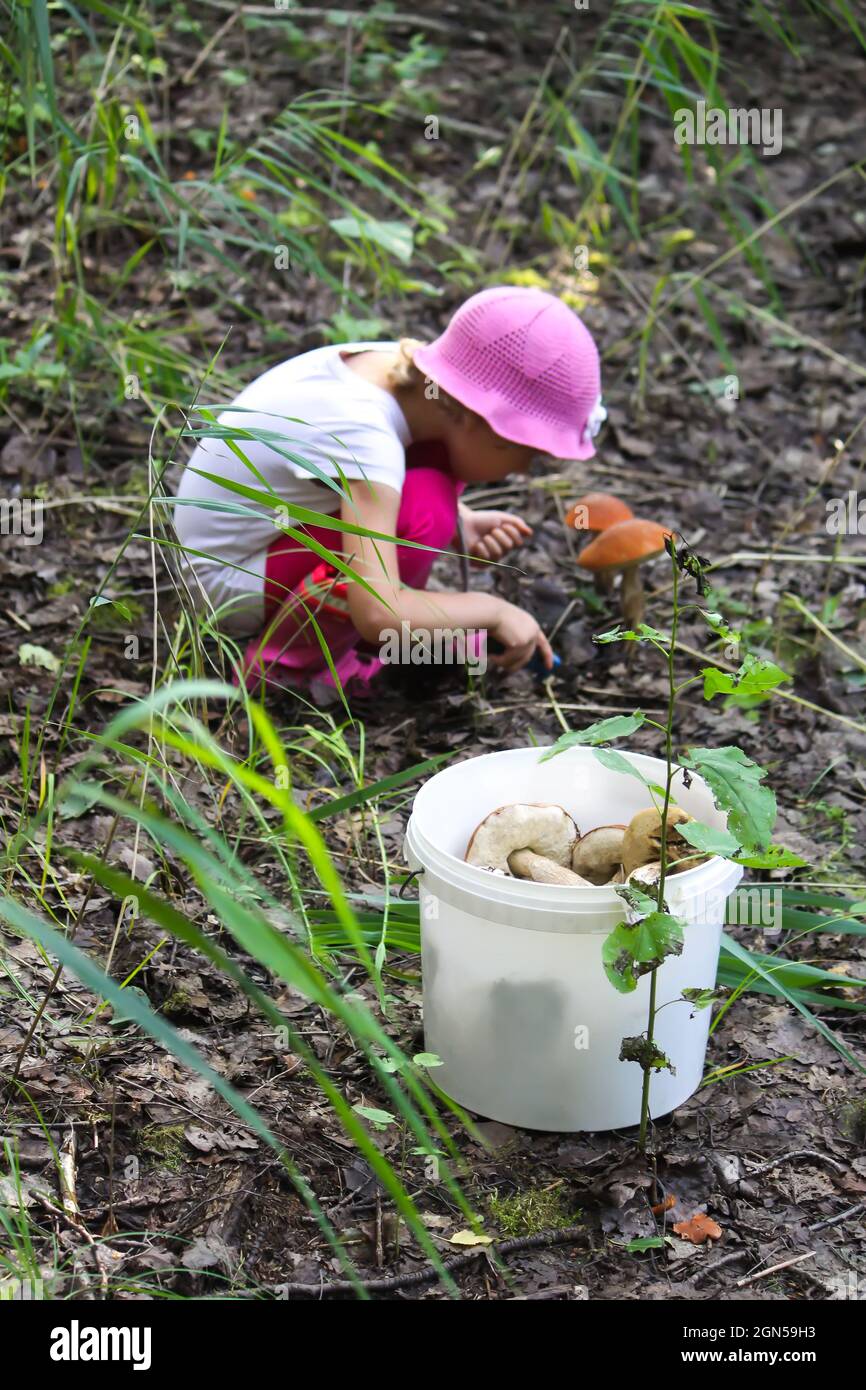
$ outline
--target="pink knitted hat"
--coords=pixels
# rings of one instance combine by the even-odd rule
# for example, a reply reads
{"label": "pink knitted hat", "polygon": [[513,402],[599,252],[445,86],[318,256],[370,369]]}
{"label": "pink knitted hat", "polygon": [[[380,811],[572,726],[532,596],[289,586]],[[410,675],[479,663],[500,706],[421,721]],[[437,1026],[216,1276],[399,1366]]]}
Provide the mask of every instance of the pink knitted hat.
{"label": "pink knitted hat", "polygon": [[504,286],[487,289],[471,297],[458,309],[441,335],[431,345],[417,349],[413,357],[418,368],[463,405],[480,415],[499,436],[560,458],[588,459],[595,454],[592,439],[606,415],[600,403],[600,362],[595,342],[580,318],[557,297],[534,288]]}

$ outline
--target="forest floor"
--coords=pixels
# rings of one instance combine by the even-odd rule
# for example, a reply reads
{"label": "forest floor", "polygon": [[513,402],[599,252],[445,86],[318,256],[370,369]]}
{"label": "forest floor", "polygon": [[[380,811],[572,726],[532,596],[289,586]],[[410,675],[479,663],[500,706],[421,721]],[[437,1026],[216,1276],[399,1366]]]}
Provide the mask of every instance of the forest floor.
{"label": "forest floor", "polygon": [[[587,489],[614,490],[636,511],[678,530],[712,565],[713,603],[747,631],[750,644],[797,674],[788,691],[753,707],[706,705],[696,687],[680,703],[678,744],[734,743],[767,769],[780,806],[776,838],[807,859],[810,880],[853,890],[866,879],[866,743],[862,670],[784,600],[791,591],[849,647],[866,638],[865,537],[847,534],[834,564],[825,503],[862,485],[862,448],[836,449],[866,418],[866,357],[861,272],[866,242],[862,200],[843,179],[803,206],[765,249],[794,337],[758,313],[725,316],[740,397],[730,402],[701,387],[720,374],[715,342],[690,298],[674,305],[658,325],[643,393],[634,367],[661,258],[677,270],[702,267],[717,249],[714,207],[691,190],[684,210],[678,153],[661,126],[649,126],[640,159],[644,208],[660,229],[637,241],[611,230],[612,264],[586,291],[585,317],[602,346],[608,422],[595,459],[471,493],[466,499],[523,513],[536,534],[513,568],[471,575],[537,614],[563,661],[551,690],[573,728],[615,712],[660,711],[667,690],[656,652],[592,643],[617,617],[579,577],[562,508]],[[705,1210],[724,1230],[712,1248],[678,1239],[638,1254],[623,1247],[658,1230],[646,1199],[653,1180],[635,1150],[635,1132],[565,1135],[519,1131],[479,1116],[473,1137],[449,1121],[467,1167],[461,1181],[471,1204],[502,1237],[579,1226],[564,1243],[542,1243],[507,1254],[505,1274],[479,1254],[457,1276],[465,1298],[824,1299],[852,1272],[866,1290],[866,1124],[862,1075],[782,999],[744,994],[711,1035],[708,1069],[734,1069],[653,1126],[659,1197],[674,1196],[666,1227]],[[92,996],[66,972],[6,1097],[5,1126],[17,1134],[35,1220],[54,1228],[71,1288],[146,1279],[184,1294],[327,1283],[342,1276],[277,1161],[206,1086],[134,1029],[97,1018],[82,1046],[80,1020]],[[47,717],[52,673],[18,662],[22,643],[61,653],[120,548],[146,491],[144,416],[119,406],[73,421],[47,405],[42,416],[2,425],[0,478],[40,487],[48,505],[47,542],[37,549],[4,537],[0,634],[8,655],[0,679],[0,802],[12,817],[25,707],[36,724]],[[135,984],[261,1112],[306,1176],[366,1280],[399,1279],[426,1267],[411,1237],[398,1233],[381,1189],[315,1088],[229,982],[183,945],[156,953]],[[468,689],[462,672],[430,667],[386,673],[375,699],[360,705],[370,782],[441,752],[462,757],[556,738],[561,728],[550,695],[525,672]],[[763,170],[777,207],[805,196],[861,152],[862,66],[842,49],[782,63],[774,81],[789,124],[784,151]],[[476,5],[478,32],[450,50],[440,110],[492,132],[513,129],[557,36],[556,7],[526,23],[495,24],[488,7]],[[109,592],[141,613],[140,659],[124,657],[125,624],[94,625],[70,738],[57,723],[46,731],[46,757],[65,741],[57,772],[68,771],[119,705],[150,690],[151,551],[143,538],[125,547]],[[319,38],[313,71],[250,49],[250,33],[237,25],[202,62],[196,83],[171,89],[171,120],[178,130],[204,123],[219,66],[254,69],[237,121],[252,129],[310,84],[340,88],[343,52]],[[472,242],[481,210],[502,195],[495,172],[475,171],[480,136],[459,131],[425,144],[416,114],[383,122],[377,131],[385,157],[450,201],[458,238]],[[304,276],[268,289],[266,321],[237,314],[221,364],[241,380],[268,362],[321,344],[332,292]],[[574,185],[540,169],[503,197],[514,232],[486,244],[487,264],[532,265],[554,291],[573,285],[572,267],[533,232],[538,197],[575,198]],[[300,996],[270,987],[352,1104],[381,1105],[376,1083],[340,1028]],[[29,941],[5,936],[0,1070],[15,1071],[31,1018],[14,1000],[42,997],[54,969]],[[176,347],[215,351],[229,322],[179,300],[169,281],[142,286],[133,274],[114,307],[178,321]],[[403,1175],[443,1253],[464,1219],[395,1129],[376,1138]],[[50,210],[21,206],[1,248],[29,246],[18,319],[35,322],[52,296],[42,250]],[[33,1105],[59,1148],[73,1123],[77,1138],[77,1199],[85,1228],[117,1239],[84,1248],[78,1223],[45,1213],[50,1147]],[[327,830],[328,846],[350,889],[381,888],[381,864],[362,828],[346,817]],[[381,298],[374,306],[387,335],[435,333],[464,292],[451,285],[441,301]],[[409,1054],[423,1046],[419,961],[400,958],[388,1031]],[[864,937],[826,934],[793,942],[786,954],[866,981]],[[89,899],[76,941],[103,960],[114,933],[118,904],[99,890]],[[765,307],[764,285],[739,256],[713,272],[716,285]],[[144,920],[116,946],[112,974],[122,981],[161,936]],[[111,821],[91,810],[62,823],[64,842],[101,853]],[[822,1017],[856,1055],[866,1059],[866,1015],[829,1009]],[[412,795],[395,797],[380,829],[396,873]],[[272,712],[282,728],[322,721],[290,697],[275,697]],[[665,626],[667,588],[661,563],[647,616]],[[383,1289],[385,1297],[447,1297],[434,1282]],[[105,275],[129,258],[123,239],[98,247]],[[703,656],[706,632],[687,620],[681,640]],[[133,839],[118,835],[108,857],[129,867]],[[697,236],[665,251],[673,217]],[[435,582],[457,584],[457,560],[440,560]],[[744,93],[762,81],[759,53],[741,77]],[[629,746],[658,754],[653,731],[638,732]],[[196,43],[177,35],[178,63],[195,59]],[[209,163],[191,142],[187,165],[205,175]],[[160,572],[160,605],[170,621],[171,584]],[[778,1275],[747,1283],[751,1273],[791,1261]],[[739,929],[748,945],[776,949],[757,932]],[[702,658],[682,652],[682,673],[695,674]],[[196,889],[180,882],[174,890],[194,908]],[[266,883],[269,870],[251,845],[249,857]],[[237,286],[238,303],[249,305],[256,289]]]}

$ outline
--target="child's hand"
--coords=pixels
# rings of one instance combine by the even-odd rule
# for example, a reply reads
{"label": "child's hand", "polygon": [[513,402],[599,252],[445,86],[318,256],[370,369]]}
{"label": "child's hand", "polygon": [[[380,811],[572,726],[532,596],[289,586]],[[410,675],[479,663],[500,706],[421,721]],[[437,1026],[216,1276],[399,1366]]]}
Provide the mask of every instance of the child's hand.
{"label": "child's hand", "polygon": [[490,663],[509,672],[518,670],[528,664],[538,649],[545,667],[550,672],[553,668],[553,653],[548,640],[530,613],[501,599],[501,612],[493,626],[489,630],[489,635],[500,643],[505,649],[501,654],[489,656]]}
{"label": "child's hand", "polygon": [[477,561],[500,561],[503,556],[524,543],[532,534],[532,530],[524,520],[516,515],[499,511],[474,511],[461,506],[460,513],[468,553]]}

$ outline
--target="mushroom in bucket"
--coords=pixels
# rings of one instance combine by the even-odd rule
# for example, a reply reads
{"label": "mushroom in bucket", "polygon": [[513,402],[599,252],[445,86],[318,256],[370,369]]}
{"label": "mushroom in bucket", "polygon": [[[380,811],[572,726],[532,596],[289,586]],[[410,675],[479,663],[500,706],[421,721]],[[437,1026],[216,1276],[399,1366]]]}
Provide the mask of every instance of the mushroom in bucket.
{"label": "mushroom in bucket", "polygon": [[[540,803],[516,803],[502,806],[489,813],[472,834],[465,855],[465,862],[496,874],[561,886],[596,887],[634,881],[648,887],[657,882],[661,869],[661,814],[655,806],[636,813],[628,824],[601,825],[581,836],[573,819],[561,805]],[[665,839],[668,872],[678,873],[704,862],[709,856],[699,853],[681,836],[676,827],[693,819],[679,807],[670,807],[667,815]]]}
{"label": "mushroom in bucket", "polygon": [[467,863],[496,872],[537,882],[565,885],[590,886],[589,881],[571,870],[572,855],[579,833],[573,819],[561,806],[541,803],[518,803],[497,808],[482,821],[470,838],[465,857]]}

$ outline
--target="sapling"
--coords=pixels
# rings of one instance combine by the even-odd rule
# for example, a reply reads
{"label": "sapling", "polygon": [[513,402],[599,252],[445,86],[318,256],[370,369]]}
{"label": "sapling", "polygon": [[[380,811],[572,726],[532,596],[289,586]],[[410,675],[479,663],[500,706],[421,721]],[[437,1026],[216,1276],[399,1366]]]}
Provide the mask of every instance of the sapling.
{"label": "sapling", "polygon": [[[727,830],[714,829],[693,819],[678,820],[674,835],[694,847],[695,855],[685,857],[696,863],[714,854],[747,867],[779,868],[804,862],[770,841],[776,813],[775,795],[762,783],[767,773],[737,747],[691,748],[677,759],[675,753],[677,703],[684,691],[702,680],[705,700],[733,693],[765,696],[789,676],[776,665],[747,655],[735,674],[708,667],[699,675],[678,681],[675,667],[679,626],[683,614],[694,610],[715,634],[737,649],[741,636],[727,626],[720,614],[706,610],[698,603],[683,603],[681,593],[684,574],[694,579],[700,599],[710,591],[703,572],[704,562],[685,544],[670,535],[664,543],[672,565],[671,617],[669,634],[643,623],[632,629],[616,628],[595,638],[598,643],[641,642],[655,648],[664,660],[667,673],[667,708],[663,723],[640,712],[605,719],[585,729],[564,733],[546,756],[550,757],[577,745],[589,745],[605,767],[639,778],[647,787],[661,818],[658,876],[652,884],[629,882],[614,889],[626,905],[626,917],[606,938],[601,953],[607,977],[619,992],[633,992],[643,974],[651,976],[646,1033],[623,1039],[619,1060],[636,1062],[643,1070],[638,1148],[645,1153],[650,1109],[650,1086],[653,1071],[674,1068],[655,1042],[658,969],[667,956],[681,954],[688,923],[668,910],[664,892],[672,868],[669,820],[675,803],[674,780],[678,774],[687,789],[694,771],[709,785],[717,808],[727,813]],[[665,785],[652,784],[624,757],[605,745],[644,726],[655,727],[664,739]],[[711,1005],[713,991],[685,990],[680,1001],[695,1009]],[[674,870],[682,869],[683,859],[678,857]]]}

